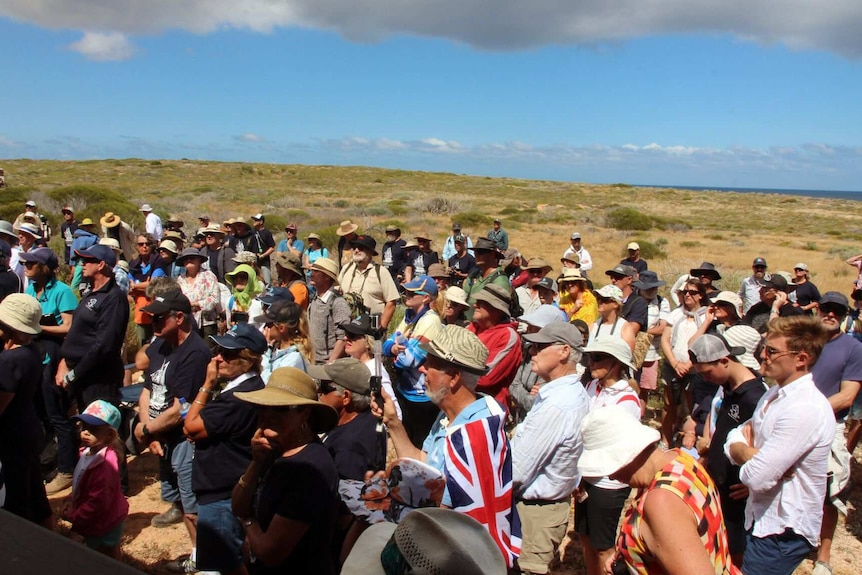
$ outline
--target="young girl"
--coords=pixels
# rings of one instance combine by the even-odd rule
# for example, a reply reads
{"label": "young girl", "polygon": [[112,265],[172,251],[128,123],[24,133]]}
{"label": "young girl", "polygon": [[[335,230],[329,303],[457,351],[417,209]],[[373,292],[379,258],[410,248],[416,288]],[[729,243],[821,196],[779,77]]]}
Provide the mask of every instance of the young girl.
{"label": "young girl", "polygon": [[80,458],[73,475],[73,489],[71,499],[66,502],[63,509],[63,517],[72,523],[72,529],[84,537],[84,543],[89,547],[119,560],[124,521],[128,515],[129,505],[122,493],[120,479],[117,431],[121,422],[121,415],[117,408],[103,400],[97,400],[90,404],[82,414],[73,417],[81,421],[81,436],[82,448]]}

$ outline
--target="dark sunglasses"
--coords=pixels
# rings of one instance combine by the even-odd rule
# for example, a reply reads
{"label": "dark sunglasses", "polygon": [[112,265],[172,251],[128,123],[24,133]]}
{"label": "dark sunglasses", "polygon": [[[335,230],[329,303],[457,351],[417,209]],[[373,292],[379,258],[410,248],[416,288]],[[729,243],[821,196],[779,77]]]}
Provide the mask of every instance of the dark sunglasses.
{"label": "dark sunglasses", "polygon": [[241,355],[242,350],[236,350],[224,348],[219,348],[218,355],[220,355],[223,359],[227,361],[231,361],[236,359]]}
{"label": "dark sunglasses", "polygon": [[152,243],[150,242],[139,242],[138,241],[137,246],[152,246]]}
{"label": "dark sunglasses", "polygon": [[345,336],[345,339],[349,341],[355,341],[364,339],[366,336],[363,334],[355,334],[347,332]]}
{"label": "dark sunglasses", "polygon": [[822,315],[827,315],[831,313],[837,318],[842,319],[848,314],[848,310],[842,306],[827,303],[819,306],[819,310]]}
{"label": "dark sunglasses", "polygon": [[701,293],[697,290],[683,290],[682,292],[683,294],[687,294],[693,296],[698,295]]}
{"label": "dark sunglasses", "polygon": [[31,261],[25,261],[27,262],[23,262],[24,266],[29,269],[38,265],[39,265],[39,262]]}
{"label": "dark sunglasses", "polygon": [[530,350],[537,354],[543,350],[551,346],[556,345],[562,345],[561,343],[555,342],[548,342],[546,343],[530,343]]}

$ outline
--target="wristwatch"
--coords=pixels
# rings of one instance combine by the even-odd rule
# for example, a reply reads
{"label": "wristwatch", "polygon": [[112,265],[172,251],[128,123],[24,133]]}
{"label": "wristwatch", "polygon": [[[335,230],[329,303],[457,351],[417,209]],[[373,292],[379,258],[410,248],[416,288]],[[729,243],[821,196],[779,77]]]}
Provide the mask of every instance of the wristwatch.
{"label": "wristwatch", "polygon": [[144,437],[145,436],[149,436],[150,434],[146,423],[144,423],[142,429]]}

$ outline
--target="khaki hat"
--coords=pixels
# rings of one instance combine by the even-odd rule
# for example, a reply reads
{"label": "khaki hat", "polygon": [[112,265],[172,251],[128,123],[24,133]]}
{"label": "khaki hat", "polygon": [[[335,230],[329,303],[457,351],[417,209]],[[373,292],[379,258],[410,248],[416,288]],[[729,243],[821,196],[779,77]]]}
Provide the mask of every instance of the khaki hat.
{"label": "khaki hat", "polygon": [[354,232],[358,229],[358,225],[353,223],[349,220],[345,220],[340,223],[339,227],[336,231],[337,236],[346,236]]}
{"label": "khaki hat", "polygon": [[580,267],[580,259],[578,255],[574,253],[569,253],[564,255],[564,256],[560,258],[561,263],[565,262],[569,262],[573,263],[578,267]]}
{"label": "khaki hat", "polygon": [[525,268],[527,270],[539,269],[544,271],[549,274],[553,269],[551,265],[544,259],[540,257],[536,257],[529,259]]}
{"label": "khaki hat", "polygon": [[450,276],[446,273],[446,269],[444,265],[439,263],[434,263],[428,266],[427,275],[432,278],[447,278]]}
{"label": "khaki hat", "polygon": [[627,250],[639,250],[640,248],[638,243],[636,242],[630,242],[627,246]]}
{"label": "khaki hat", "polygon": [[557,279],[557,283],[562,287],[565,283],[578,281],[586,283],[587,279],[581,273],[579,269],[575,268],[564,268],[560,275]]}
{"label": "khaki hat", "polygon": [[446,325],[429,341],[421,344],[422,348],[427,352],[443,360],[469,372],[480,375],[486,374],[489,370],[486,364],[489,352],[487,347],[479,340],[478,336],[464,328],[453,325]]}
{"label": "khaki hat", "polygon": [[246,264],[252,266],[257,265],[257,255],[253,252],[247,250],[237,253],[231,260],[238,264]]}
{"label": "khaki hat", "polygon": [[414,237],[410,239],[405,241],[405,243],[403,247],[403,249],[413,248],[417,248],[418,244]]}
{"label": "khaki hat", "polygon": [[42,316],[41,306],[38,300],[32,296],[20,293],[15,293],[7,295],[0,304],[0,323],[4,324],[10,328],[25,334],[34,335],[41,333],[40,321]]}
{"label": "khaki hat", "polygon": [[601,335],[591,342],[583,349],[584,353],[604,353],[612,356],[622,363],[634,371],[632,350],[626,342],[620,337],[605,335]]}
{"label": "khaki hat", "polygon": [[277,266],[279,266],[286,270],[293,272],[299,276],[303,276],[301,261],[298,256],[289,252],[277,252],[274,259]]}
{"label": "khaki hat", "polygon": [[317,270],[322,272],[334,280],[335,283],[338,284],[338,275],[339,267],[337,263],[329,258],[320,257],[311,265],[304,268],[306,269],[313,270]]}
{"label": "khaki hat", "polygon": [[308,375],[319,382],[326,381],[331,381],[355,393],[366,396],[370,396],[370,381],[371,373],[365,364],[357,359],[351,357],[339,358],[332,363],[321,365],[308,365]]}
{"label": "khaki hat", "polygon": [[184,226],[184,222],[180,216],[171,214],[173,215],[169,215],[167,219],[166,218],[166,223],[174,223],[179,225],[179,227],[183,227]]}
{"label": "khaki hat", "polygon": [[175,255],[179,252],[176,243],[171,240],[164,240],[158,245],[158,249],[167,251]]}
{"label": "khaki hat", "polygon": [[457,286],[451,286],[446,289],[444,293],[445,297],[449,302],[461,305],[469,308],[469,304],[467,300],[467,295],[465,291],[461,288]]}
{"label": "khaki hat", "polygon": [[509,290],[495,284],[489,284],[472,297],[474,301],[482,301],[487,303],[492,307],[502,312],[507,316],[509,315],[511,300],[511,296]]}
{"label": "khaki hat", "polygon": [[417,241],[420,240],[426,240],[430,242],[433,241],[433,240],[430,234],[426,231],[417,234],[414,236]]}
{"label": "khaki hat", "polygon": [[104,237],[99,239],[98,243],[101,245],[107,246],[113,250],[118,253],[121,252],[121,249],[119,241],[113,238]]}
{"label": "khaki hat", "polygon": [[121,217],[113,212],[107,212],[100,220],[101,225],[106,228],[111,228],[119,226],[121,222]]}
{"label": "khaki hat", "polygon": [[722,291],[710,298],[712,304],[716,304],[721,302],[729,304],[733,309],[737,317],[741,319],[744,315],[742,311],[743,307],[743,302],[739,295],[734,292],[728,291]]}
{"label": "khaki hat", "polygon": [[307,235],[307,239],[312,240],[310,239],[315,239],[319,241],[321,241],[321,237],[317,234],[315,233],[311,233]]}
{"label": "khaki hat", "polygon": [[315,382],[308,374],[294,367],[283,367],[273,371],[264,388],[250,392],[235,392],[235,396],[239,399],[263,407],[277,407],[308,406],[313,410],[308,423],[315,433],[327,432],[336,426],[338,415],[334,409],[318,400],[318,387]]}
{"label": "khaki hat", "polygon": [[199,233],[204,234],[217,234],[223,236],[225,235],[225,231],[217,224],[211,224],[206,226],[199,229]]}

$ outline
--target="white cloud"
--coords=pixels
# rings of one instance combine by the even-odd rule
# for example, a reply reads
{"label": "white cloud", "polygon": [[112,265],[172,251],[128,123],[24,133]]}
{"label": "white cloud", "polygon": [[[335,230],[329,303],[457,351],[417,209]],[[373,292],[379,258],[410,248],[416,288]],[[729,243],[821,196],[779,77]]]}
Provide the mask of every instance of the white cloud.
{"label": "white cloud", "polygon": [[652,0],[532,0],[528,2],[501,2],[497,0],[277,0],[81,0],[0,0],[0,15],[54,29],[117,31],[127,35],[150,35],[174,28],[205,35],[227,27],[267,33],[281,27],[306,27],[333,30],[352,40],[371,41],[399,34],[448,39],[486,50],[514,50],[552,44],[588,45],[666,34],[731,34],[743,40],[765,44],[781,43],[795,49],[829,50],[850,57],[862,57],[862,3],[857,0],[729,0]]}
{"label": "white cloud", "polygon": [[86,32],[80,40],[69,45],[69,49],[80,53],[91,60],[100,61],[120,61],[130,59],[134,54],[134,48],[125,35],[118,32]]}
{"label": "white cloud", "polygon": [[253,133],[247,133],[234,137],[238,141],[248,143],[261,143],[266,141],[264,137]]}

